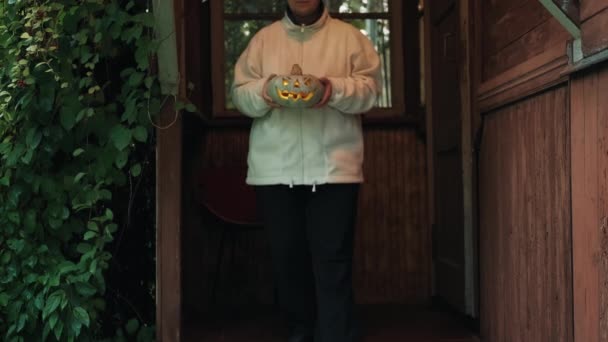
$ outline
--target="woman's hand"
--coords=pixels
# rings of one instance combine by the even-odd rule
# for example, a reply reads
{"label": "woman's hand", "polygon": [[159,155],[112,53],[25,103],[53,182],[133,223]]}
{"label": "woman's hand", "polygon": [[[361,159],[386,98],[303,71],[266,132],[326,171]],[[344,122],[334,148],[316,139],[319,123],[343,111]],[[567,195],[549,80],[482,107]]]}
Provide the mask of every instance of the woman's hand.
{"label": "woman's hand", "polygon": [[262,95],[262,96],[264,100],[270,107],[275,108],[280,108],[281,106],[273,101],[268,95],[268,89],[270,81],[275,77],[276,77],[276,74],[271,74],[266,80],[263,86]]}
{"label": "woman's hand", "polygon": [[322,98],[319,103],[318,103],[312,108],[320,108],[325,106],[329,101],[331,97],[333,91],[331,82],[325,77],[323,77],[318,80],[325,86],[325,90]]}

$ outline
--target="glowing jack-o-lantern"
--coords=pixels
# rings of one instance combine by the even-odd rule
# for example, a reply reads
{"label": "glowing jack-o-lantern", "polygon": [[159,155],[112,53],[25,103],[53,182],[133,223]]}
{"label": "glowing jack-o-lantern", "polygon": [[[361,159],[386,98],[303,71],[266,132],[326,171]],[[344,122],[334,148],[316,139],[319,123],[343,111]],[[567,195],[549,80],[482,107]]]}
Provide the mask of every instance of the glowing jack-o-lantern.
{"label": "glowing jack-o-lantern", "polygon": [[284,107],[295,108],[305,108],[314,106],[320,101],[325,91],[324,86],[315,76],[302,74],[302,70],[298,64],[294,64],[290,75],[278,76],[274,77],[270,82],[268,89],[268,96],[276,103]]}

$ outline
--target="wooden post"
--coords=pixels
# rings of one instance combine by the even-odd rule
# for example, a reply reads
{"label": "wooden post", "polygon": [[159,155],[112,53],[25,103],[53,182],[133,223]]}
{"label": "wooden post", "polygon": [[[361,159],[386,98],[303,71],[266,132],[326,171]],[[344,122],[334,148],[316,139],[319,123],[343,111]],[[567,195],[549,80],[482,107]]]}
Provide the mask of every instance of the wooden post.
{"label": "wooden post", "polygon": [[[157,132],[156,179],[157,244],[156,248],[157,260],[157,340],[163,342],[180,342],[182,338],[182,280],[181,263],[182,207],[182,122],[180,114],[175,111],[175,100],[168,101],[161,110]],[[157,14],[162,20],[161,24],[164,29],[174,33],[162,52],[159,56],[164,57],[160,62],[162,80],[164,80],[163,88],[166,93],[177,94],[177,98],[186,94],[185,67],[185,37],[184,0],[174,0],[172,7],[170,2],[160,3]]]}
{"label": "wooden post", "polygon": [[[156,170],[157,204],[157,268],[157,340],[163,342],[181,342],[181,234],[182,162],[182,123],[179,116],[174,124],[165,129],[158,129]],[[161,123],[171,123],[176,114],[172,100],[161,111]]]}

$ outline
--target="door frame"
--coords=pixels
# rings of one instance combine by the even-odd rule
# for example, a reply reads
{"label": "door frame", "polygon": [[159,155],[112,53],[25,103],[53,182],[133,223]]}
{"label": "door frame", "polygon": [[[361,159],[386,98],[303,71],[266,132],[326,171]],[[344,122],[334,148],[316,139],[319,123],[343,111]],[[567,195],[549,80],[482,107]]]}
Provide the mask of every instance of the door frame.
{"label": "door frame", "polygon": [[[459,74],[461,113],[461,148],[463,187],[463,210],[465,238],[463,242],[465,253],[465,314],[474,318],[478,317],[479,311],[478,213],[477,178],[477,163],[475,155],[476,148],[475,144],[477,134],[481,126],[481,120],[477,104],[476,97],[480,73],[478,59],[479,61],[479,29],[475,24],[476,15],[479,10],[479,2],[475,0],[458,0],[456,4],[459,15],[459,50],[461,54],[460,59]],[[424,29],[425,59],[425,89],[427,152],[427,171],[429,195],[428,201],[430,230],[435,226],[435,222],[434,145],[433,129],[434,119],[433,112],[432,71],[432,44],[431,39],[432,19],[425,8]]]}
{"label": "door frame", "polygon": [[[173,110],[173,102],[169,101],[161,110],[161,122],[170,122],[177,116],[175,123],[168,129],[158,129],[157,154],[157,276],[157,304],[156,308],[157,340],[165,342],[179,342],[182,338],[182,282],[181,261],[182,199],[182,123],[180,115]],[[470,316],[477,317],[479,304],[477,231],[478,221],[476,162],[474,156],[474,140],[481,123],[475,95],[479,82],[478,52],[479,28],[474,25],[475,14],[479,11],[478,0],[457,0],[460,14],[460,51],[465,53],[461,58],[460,75],[465,76],[460,78],[462,127],[463,178],[465,207],[465,226],[469,239],[463,242],[470,252],[468,258],[475,267],[468,269],[466,291],[470,299],[466,312]],[[431,155],[433,146],[432,131],[432,96],[430,78],[432,73],[430,61],[430,17],[425,15],[424,25],[425,65],[426,120],[429,200],[429,222],[434,222],[433,165]],[[185,0],[173,0],[173,13],[166,14],[174,17],[175,35],[175,47],[178,53],[178,75],[187,75],[186,64],[186,11]],[[178,81],[178,94],[186,94],[187,80],[182,76]]]}

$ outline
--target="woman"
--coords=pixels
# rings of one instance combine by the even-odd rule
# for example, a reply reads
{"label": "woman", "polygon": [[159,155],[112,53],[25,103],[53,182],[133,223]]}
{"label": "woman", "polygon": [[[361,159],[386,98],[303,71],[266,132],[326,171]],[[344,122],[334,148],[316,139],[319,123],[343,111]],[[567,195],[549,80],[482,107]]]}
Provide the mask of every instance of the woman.
{"label": "woman", "polygon": [[[286,14],[283,19],[262,29],[254,36],[236,64],[232,99],[241,113],[254,118],[250,135],[247,183],[254,186],[270,240],[277,285],[279,305],[290,329],[289,342],[315,341],[320,342],[351,342],[359,339],[353,311],[352,269],[353,241],[359,185],[362,181],[363,139],[360,114],[373,108],[380,90],[380,60],[371,42],[353,26],[331,17],[321,0],[287,0]],[[267,93],[269,81],[276,75],[289,74],[293,64],[299,64],[304,72],[318,77],[325,86],[324,96],[314,108],[296,109],[282,107],[272,101]]]}

